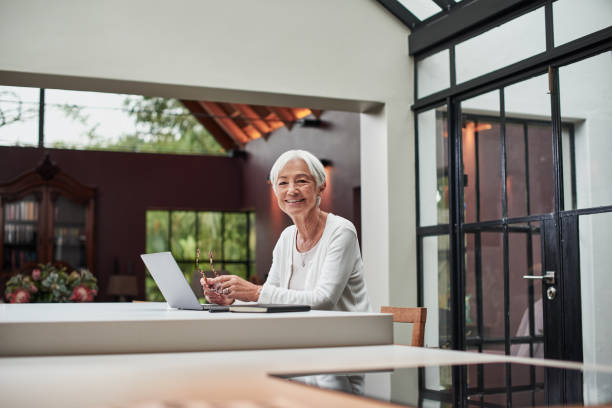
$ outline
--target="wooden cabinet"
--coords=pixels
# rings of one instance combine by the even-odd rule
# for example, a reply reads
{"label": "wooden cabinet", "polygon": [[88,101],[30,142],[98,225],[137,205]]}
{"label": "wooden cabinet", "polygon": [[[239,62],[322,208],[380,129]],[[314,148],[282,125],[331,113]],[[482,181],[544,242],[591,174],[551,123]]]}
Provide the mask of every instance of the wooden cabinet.
{"label": "wooden cabinet", "polygon": [[94,273],[94,229],[95,189],[82,184],[66,174],[50,160],[47,154],[39,166],[8,183],[0,184],[0,229],[3,233],[0,237],[0,255],[2,275],[5,278],[34,263],[63,262],[74,268],[87,268]]}

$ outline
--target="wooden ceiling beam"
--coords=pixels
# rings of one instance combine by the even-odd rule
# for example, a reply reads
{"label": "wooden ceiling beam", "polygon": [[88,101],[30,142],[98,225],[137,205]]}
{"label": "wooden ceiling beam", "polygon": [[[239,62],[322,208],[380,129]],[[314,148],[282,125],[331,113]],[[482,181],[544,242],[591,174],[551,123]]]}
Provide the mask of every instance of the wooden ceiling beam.
{"label": "wooden ceiling beam", "polygon": [[310,109],[306,108],[290,108],[290,110],[295,118],[297,119],[301,119],[311,114],[312,112]]}
{"label": "wooden ceiling beam", "polygon": [[263,120],[261,118],[255,110],[251,106],[244,104],[233,104],[241,113],[246,120],[254,126],[262,133],[266,134],[272,132],[273,129]]}
{"label": "wooden ceiling beam", "polygon": [[287,128],[291,129],[296,119],[293,115],[293,114],[289,109],[281,107],[269,107],[270,110],[275,113],[284,124]]}
{"label": "wooden ceiling beam", "polygon": [[313,115],[316,119],[320,119],[321,115],[323,111],[319,109],[311,109],[311,111]]}
{"label": "wooden ceiling beam", "polygon": [[201,105],[226,132],[241,146],[245,145],[251,139],[244,132],[227,114],[217,103],[205,101],[200,101]]}
{"label": "wooden ceiling beam", "polygon": [[181,102],[191,113],[207,130],[224,149],[227,150],[237,149],[239,146],[233,138],[228,135],[225,131],[214,119],[210,117],[209,113],[202,107],[198,101],[188,100],[181,100]]}

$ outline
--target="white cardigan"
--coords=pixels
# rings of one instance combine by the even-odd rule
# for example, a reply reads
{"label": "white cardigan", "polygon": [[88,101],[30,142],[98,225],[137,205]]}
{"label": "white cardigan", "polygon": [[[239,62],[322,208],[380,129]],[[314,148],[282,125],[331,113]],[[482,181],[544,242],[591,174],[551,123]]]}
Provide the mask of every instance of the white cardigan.
{"label": "white cardigan", "polygon": [[297,228],[293,225],[286,228],[282,233],[273,251],[273,262],[268,276],[259,296],[258,303],[295,304],[304,304],[309,305],[314,309],[367,312],[371,310],[362,270],[363,266],[356,231],[352,223],[346,219],[328,213],[324,231],[315,249],[311,266],[306,277],[305,290],[288,289],[292,271],[292,249],[296,241]]}

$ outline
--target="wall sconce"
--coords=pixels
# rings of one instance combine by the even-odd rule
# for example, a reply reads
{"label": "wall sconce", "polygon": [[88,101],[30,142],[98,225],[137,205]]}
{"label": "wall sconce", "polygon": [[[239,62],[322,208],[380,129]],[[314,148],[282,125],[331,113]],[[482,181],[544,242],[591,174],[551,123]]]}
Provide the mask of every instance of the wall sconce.
{"label": "wall sconce", "polygon": [[323,166],[327,168],[328,167],[332,167],[333,165],[333,164],[332,160],[324,158],[321,158],[320,161],[323,165]]}

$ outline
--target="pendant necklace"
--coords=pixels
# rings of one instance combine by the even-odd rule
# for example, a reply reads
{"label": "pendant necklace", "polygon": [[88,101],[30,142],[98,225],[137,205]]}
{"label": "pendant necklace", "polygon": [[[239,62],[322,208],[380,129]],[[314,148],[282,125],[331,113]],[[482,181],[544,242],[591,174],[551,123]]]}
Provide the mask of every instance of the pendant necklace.
{"label": "pendant necklace", "polygon": [[[297,251],[301,259],[302,267],[305,268],[306,264],[306,257],[307,255],[312,249],[316,244],[315,245],[306,251],[305,252],[301,252]],[[296,236],[296,251],[297,249],[297,234]],[[317,231],[319,228],[319,223],[317,223]],[[317,234],[318,236],[318,231]]]}

